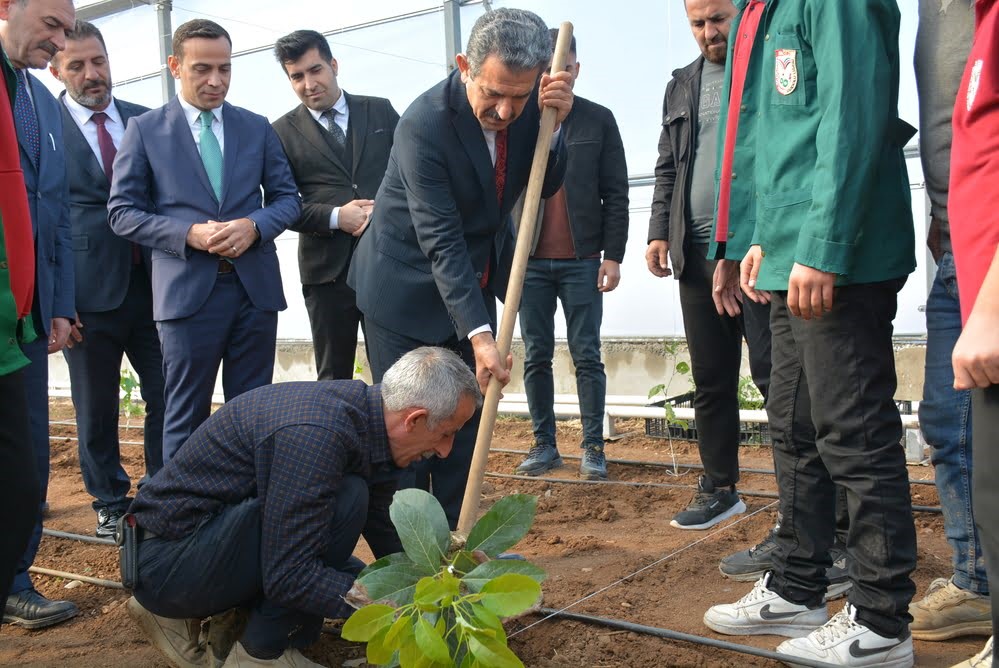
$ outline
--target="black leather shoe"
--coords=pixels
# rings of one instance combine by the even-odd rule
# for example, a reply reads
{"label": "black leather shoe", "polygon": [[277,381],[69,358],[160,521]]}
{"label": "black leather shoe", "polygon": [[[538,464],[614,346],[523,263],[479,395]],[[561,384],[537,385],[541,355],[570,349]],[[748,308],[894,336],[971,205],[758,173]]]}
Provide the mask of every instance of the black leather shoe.
{"label": "black leather shoe", "polygon": [[22,627],[31,630],[44,628],[60,623],[78,615],[79,611],[76,605],[70,601],[54,601],[47,599],[33,589],[29,589],[9,596],[6,601],[3,623]]}
{"label": "black leather shoe", "polygon": [[125,509],[113,509],[104,507],[97,510],[97,525],[95,533],[98,538],[114,538],[117,524],[119,520],[125,513]]}

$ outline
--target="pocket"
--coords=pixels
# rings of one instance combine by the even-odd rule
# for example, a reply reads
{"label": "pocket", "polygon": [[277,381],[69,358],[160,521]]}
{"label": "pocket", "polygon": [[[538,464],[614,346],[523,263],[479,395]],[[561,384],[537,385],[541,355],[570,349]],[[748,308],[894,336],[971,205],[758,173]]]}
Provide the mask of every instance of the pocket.
{"label": "pocket", "polygon": [[812,202],[812,188],[802,188],[794,190],[779,192],[761,196],[761,208],[759,212],[757,229],[759,245],[767,252],[778,252],[782,249],[794,249],[804,216]]}
{"label": "pocket", "polygon": [[663,128],[669,135],[674,158],[674,164],[678,164],[686,157],[689,141],[690,123],[690,119],[686,109],[674,114],[670,114],[663,117]]}
{"label": "pocket", "polygon": [[773,67],[774,82],[771,103],[775,105],[788,106],[801,106],[806,104],[806,89],[804,77],[804,53],[801,46],[801,41],[795,33],[778,33],[774,42]]}

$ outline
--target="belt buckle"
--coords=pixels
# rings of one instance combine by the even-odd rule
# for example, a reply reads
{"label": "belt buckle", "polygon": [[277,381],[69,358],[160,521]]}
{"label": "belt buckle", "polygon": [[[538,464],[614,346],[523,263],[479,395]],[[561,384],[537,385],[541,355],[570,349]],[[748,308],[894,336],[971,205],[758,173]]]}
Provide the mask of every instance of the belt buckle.
{"label": "belt buckle", "polygon": [[220,259],[217,274],[228,274],[234,272],[234,265],[226,259]]}

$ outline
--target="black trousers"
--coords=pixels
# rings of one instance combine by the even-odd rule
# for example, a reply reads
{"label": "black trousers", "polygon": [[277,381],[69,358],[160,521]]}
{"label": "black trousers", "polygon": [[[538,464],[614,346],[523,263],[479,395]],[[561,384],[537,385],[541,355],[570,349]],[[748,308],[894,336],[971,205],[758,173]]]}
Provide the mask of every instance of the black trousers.
{"label": "black trousers", "polygon": [[4,527],[0,534],[0,603],[6,601],[14,575],[37,521],[41,501],[29,426],[25,386],[21,371],[0,375],[0,461],[0,508],[4,509]]}
{"label": "black trousers", "polygon": [[[323,621],[323,613],[286,608],[264,596],[260,554],[262,510],[258,499],[253,498],[231,506],[200,524],[189,536],[175,540],[153,538],[142,541],[138,548],[138,580],[134,595],[144,608],[159,616],[178,619],[203,618],[237,607],[250,607],[250,616],[240,642],[254,655],[275,657],[289,647],[303,648],[318,640]],[[364,565],[351,556],[366,521],[368,504],[367,483],[358,476],[345,475],[336,496],[335,514],[330,523],[328,548],[322,558],[327,566],[355,576]]]}
{"label": "black trousers", "polygon": [[[972,440],[974,466],[972,473],[973,479],[972,492],[974,515],[985,560],[990,592],[999,592],[999,521],[999,486],[995,483],[999,475],[999,449],[994,439],[999,431],[999,385],[994,385],[989,388],[972,392],[973,435]],[[992,611],[993,629],[999,629],[999,594],[992,594]]]}
{"label": "black trousers", "polygon": [[[444,459],[434,457],[417,461],[404,470],[399,478],[399,488],[417,488],[430,491],[442,505],[452,530],[456,529],[461,510],[482,410],[478,409],[456,434],[450,455]],[[384,374],[392,364],[408,352],[422,346],[438,346],[454,351],[475,371],[475,362],[471,343],[467,339],[459,340],[456,335],[443,342],[425,342],[388,330],[366,317],[363,324],[367,353],[374,383],[380,383]]]}
{"label": "black trousers", "polygon": [[903,633],[912,617],[906,611],[916,588],[909,576],[916,564],[916,541],[904,452],[901,446],[902,424],[893,398],[897,385],[891,335],[897,300],[904,279],[836,288],[833,310],[820,318],[807,321],[790,315],[785,292],[774,292],[772,304],[773,369],[768,408],[783,519],[777,535],[779,553],[770,587],[786,599],[804,605],[820,605],[828,583],[824,571],[830,565],[828,552],[834,535],[836,485],[845,489],[850,524],[846,543],[853,585],[848,598],[858,611],[857,619],[879,634],[891,637]]}
{"label": "black trousers", "polygon": [[685,256],[685,268],[679,280],[679,294],[695,389],[694,400],[700,457],[707,476],[719,487],[735,485],[739,479],[738,453],[740,434],[738,395],[743,337],[747,340],[752,378],[764,398],[768,396],[771,371],[771,340],[769,328],[769,306],[744,298],[742,312],[737,318],[717,314],[712,296],[715,261],[706,259],[707,244],[694,244]]}
{"label": "black trousers", "polygon": [[356,294],[347,284],[345,278],[322,284],[303,284],[302,289],[311,326],[318,380],[349,380],[353,378],[358,335],[358,327],[362,316],[356,305]]}

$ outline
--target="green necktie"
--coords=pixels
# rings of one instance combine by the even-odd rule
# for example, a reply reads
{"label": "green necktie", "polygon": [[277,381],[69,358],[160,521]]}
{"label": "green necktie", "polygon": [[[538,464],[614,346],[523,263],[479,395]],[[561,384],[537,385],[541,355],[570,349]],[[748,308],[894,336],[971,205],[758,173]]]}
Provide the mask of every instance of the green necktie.
{"label": "green necktie", "polygon": [[203,164],[218,201],[221,202],[222,194],[223,166],[223,155],[217,138],[212,129],[213,115],[212,111],[202,111],[200,115],[201,126],[200,139],[200,153]]}

